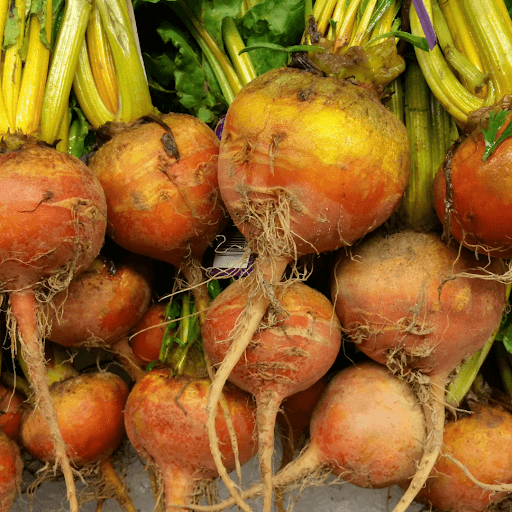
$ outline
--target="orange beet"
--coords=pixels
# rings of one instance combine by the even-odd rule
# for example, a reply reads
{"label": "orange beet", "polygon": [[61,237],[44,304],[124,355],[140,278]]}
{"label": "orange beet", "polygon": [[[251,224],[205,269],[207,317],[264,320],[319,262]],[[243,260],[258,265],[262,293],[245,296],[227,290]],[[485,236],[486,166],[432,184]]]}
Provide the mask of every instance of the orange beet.
{"label": "orange beet", "polygon": [[52,322],[50,340],[66,347],[75,347],[85,343],[92,345],[107,347],[132,328],[143,315],[150,303],[153,279],[151,259],[129,253],[118,264],[99,256],[81,275],[72,280],[67,290],[57,294],[54,300],[54,307],[50,312],[49,317]]}
{"label": "orange beet", "polygon": [[[404,373],[409,369],[419,369],[430,375],[451,371],[461,360],[477,351],[486,342],[500,322],[505,305],[505,285],[496,281],[477,278],[485,273],[479,266],[498,274],[504,272],[500,260],[478,261],[471,252],[464,249],[459,253],[455,247],[448,247],[437,234],[406,231],[392,235],[376,234],[352,248],[350,256],[341,253],[335,266],[332,282],[332,297],[338,317],[350,337],[365,354],[383,364],[402,365]],[[476,278],[462,277],[450,279],[453,275],[466,271],[475,274]]]}
{"label": "orange beet", "polygon": [[1,384],[0,385],[0,429],[11,439],[17,442],[20,442],[20,428],[22,416],[22,408],[25,400],[19,393]]}
{"label": "orange beet", "polygon": [[358,486],[375,488],[388,487],[414,475],[417,463],[421,456],[425,430],[421,407],[412,391],[403,381],[392,375],[386,367],[367,361],[340,371],[327,388],[315,409],[311,424],[311,446],[303,457],[307,459],[315,453],[319,460],[336,474]]}
{"label": "orange beet", "polygon": [[[136,450],[148,462],[156,465],[163,479],[167,511],[185,512],[187,502],[191,502],[194,490],[199,481],[212,479],[219,475],[211,455],[206,427],[206,397],[210,383],[209,379],[180,376],[172,377],[169,369],[153,369],[137,382],[130,393],[126,406],[125,417],[127,435]],[[254,434],[254,404],[250,396],[229,382],[223,391],[230,411],[238,442],[240,464],[244,464],[256,453],[257,445]],[[236,466],[224,415],[219,407],[216,424],[226,468],[231,471]],[[171,504],[184,506],[183,509],[171,507]]]}
{"label": "orange beet", "polygon": [[46,380],[43,344],[45,322],[42,304],[67,287],[71,279],[85,269],[97,255],[104,241],[106,225],[106,205],[104,192],[99,182],[85,164],[76,158],[46,145],[28,142],[17,148],[0,154],[0,287],[9,297],[8,315],[13,322],[8,323],[12,328],[11,339],[18,339],[28,370],[27,374],[44,421],[49,425],[55,443],[56,465],[63,469],[71,512],[78,510],[73,474],[62,438]]}
{"label": "orange beet", "polygon": [[[447,194],[447,183],[444,167],[440,168],[435,177],[434,186],[435,210],[446,228],[448,224],[445,209],[445,200],[451,201],[450,212],[451,236],[470,249],[499,258],[511,258],[512,252],[512,141],[510,137],[501,142],[485,162],[481,161],[485,150],[484,137],[480,129],[464,139],[457,148],[446,166],[446,170],[449,174],[449,186]],[[512,114],[508,114],[508,120],[499,131],[500,134],[509,124]]]}
{"label": "orange beet", "polygon": [[23,464],[19,449],[15,442],[8,438],[6,434],[0,431],[0,512],[9,512],[18,492],[22,482],[22,476]]}
{"label": "orange beet", "polygon": [[156,303],[148,308],[148,309],[138,323],[134,326],[130,340],[130,344],[134,353],[142,363],[148,363],[159,358],[161,344],[167,326],[165,324],[165,315],[166,303]]}
{"label": "orange beet", "polygon": [[224,125],[219,157],[219,185],[226,207],[240,230],[249,239],[259,236],[267,219],[265,212],[268,206],[268,219],[281,210],[283,217],[276,221],[278,237],[290,229],[299,254],[328,251],[353,242],[385,221],[396,208],[407,184],[409,160],[409,145],[405,128],[398,118],[384,107],[375,93],[350,81],[320,76],[293,68],[279,68],[265,73],[243,88],[228,110]]}
{"label": "orange beet", "polygon": [[[50,388],[62,434],[67,445],[69,459],[78,467],[105,459],[115,451],[125,436],[123,412],[128,394],[128,387],[122,378],[110,372],[96,372],[75,377],[53,384]],[[53,444],[45,424],[42,420],[39,409],[32,409],[24,414],[21,429],[22,444],[34,458],[46,462],[54,462]]]}
{"label": "orange beet", "polygon": [[169,113],[161,118],[169,127],[169,131],[156,122],[139,123],[117,134],[97,151],[88,164],[100,181],[105,191],[108,209],[108,234],[120,246],[134,253],[148,256],[180,267],[186,256],[190,256],[201,259],[205,250],[225,224],[225,215],[218,191],[217,166],[219,141],[214,132],[197,118],[186,114]]}
{"label": "orange beet", "polygon": [[53,275],[74,260],[73,271],[83,271],[97,255],[103,243],[106,225],[105,197],[97,179],[81,161],[69,155],[38,144],[25,144],[20,149],[0,154],[0,212],[2,216],[0,235],[0,281],[6,291],[19,291],[24,287],[31,287]]}
{"label": "orange beet", "polygon": [[431,505],[441,512],[484,512],[490,509],[492,504],[505,498],[510,493],[485,490],[470,480],[457,465],[442,455],[448,454],[463,464],[476,479],[485,484],[512,484],[512,414],[498,406],[475,403],[471,405],[472,414],[447,423],[443,438],[443,450],[424,488],[418,493],[417,501]]}

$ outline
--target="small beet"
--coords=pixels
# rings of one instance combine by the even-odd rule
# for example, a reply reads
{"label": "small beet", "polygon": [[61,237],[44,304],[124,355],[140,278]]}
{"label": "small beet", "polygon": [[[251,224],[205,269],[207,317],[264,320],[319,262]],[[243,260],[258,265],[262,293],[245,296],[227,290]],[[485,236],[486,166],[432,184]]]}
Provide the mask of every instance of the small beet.
{"label": "small beet", "polygon": [[[84,466],[107,458],[117,449],[125,436],[124,419],[123,413],[128,394],[128,388],[123,379],[113,373],[102,371],[77,376],[52,384],[50,390],[62,434],[67,446],[68,456],[75,466]],[[24,413],[21,429],[22,444],[33,457],[41,461],[54,463],[53,444],[46,425],[42,419],[39,409],[32,409]]]}
{"label": "small beet", "polygon": [[22,476],[23,464],[18,446],[15,442],[8,438],[6,434],[0,431],[0,512],[9,512],[18,492],[22,482]]}
{"label": "small beet", "polygon": [[49,317],[52,327],[49,339],[63,346],[74,347],[86,344],[107,348],[136,324],[149,306],[152,290],[153,276],[150,258],[128,253],[118,264],[106,258],[97,257],[84,272],[72,280],[67,290],[55,295],[52,313]]}
{"label": "small beet", "polygon": [[18,443],[20,440],[20,430],[24,400],[24,398],[16,391],[1,384],[0,385],[0,429],[11,439]]}
{"label": "small beet", "polygon": [[149,307],[138,323],[133,328],[129,343],[135,355],[141,362],[146,364],[159,358],[161,345],[167,326],[165,312],[167,305],[166,303],[156,303]]}

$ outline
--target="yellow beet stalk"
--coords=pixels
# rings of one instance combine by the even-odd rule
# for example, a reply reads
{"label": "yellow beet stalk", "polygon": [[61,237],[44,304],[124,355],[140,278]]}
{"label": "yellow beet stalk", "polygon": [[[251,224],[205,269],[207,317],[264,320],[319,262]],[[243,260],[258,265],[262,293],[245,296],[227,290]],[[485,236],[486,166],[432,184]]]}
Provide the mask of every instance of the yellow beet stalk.
{"label": "yellow beet stalk", "polygon": [[68,107],[68,101],[82,43],[85,37],[85,33],[92,6],[89,0],[69,0],[66,5],[62,22],[53,51],[51,63],[44,95],[40,127],[40,139],[50,144],[54,144],[57,140],[62,121]]}
{"label": "yellow beet stalk", "polygon": [[111,48],[116,72],[120,103],[116,116],[116,120],[124,122],[130,122],[154,112],[149,90],[132,27],[126,0],[95,0],[101,16],[101,20]]}
{"label": "yellow beet stalk", "polygon": [[84,40],[80,51],[78,64],[75,73],[73,83],[73,89],[77,98],[79,105],[92,128],[96,129],[108,121],[113,121],[115,114],[104,104],[100,93],[96,85],[90,63],[90,59],[88,54],[87,45]]}
{"label": "yellow beet stalk", "polygon": [[88,52],[90,65],[95,84],[104,104],[114,115],[118,109],[118,93],[117,80],[113,58],[109,43],[105,31],[102,26],[101,17],[97,4],[95,4],[91,13],[86,33],[87,48]]}
{"label": "yellow beet stalk", "polygon": [[[13,129],[12,128],[9,122],[5,105],[1,91],[1,75],[0,78],[0,135],[4,134]],[[10,4],[9,0],[0,0],[0,45],[4,44],[3,43],[3,39],[5,26],[7,18],[9,4]]]}
{"label": "yellow beet stalk", "polygon": [[25,22],[26,0],[11,0],[11,4],[9,8],[9,14],[6,23],[10,28],[10,33],[13,33],[12,40],[4,40],[4,45],[8,45],[5,51],[2,76],[2,94],[5,107],[10,126],[16,126],[16,112],[21,80],[22,67],[21,50],[23,43],[25,28]]}
{"label": "yellow beet stalk", "polygon": [[[52,23],[52,1],[48,0],[44,11],[40,13],[31,13],[29,20],[29,37],[26,61],[24,65],[19,96],[17,104],[15,124],[16,129],[26,134],[32,134],[38,130],[41,115],[44,92],[49,63]],[[39,14],[44,21],[44,41],[41,35],[41,24],[38,18]]]}
{"label": "yellow beet stalk", "polygon": [[[446,2],[440,2],[439,5],[443,13],[454,43],[457,49],[462,52],[471,63],[479,70],[484,73],[484,66],[481,57],[470,31],[466,18],[460,6],[457,2],[450,1]],[[488,87],[485,83],[480,91],[475,91],[479,97],[486,98],[488,94]]]}

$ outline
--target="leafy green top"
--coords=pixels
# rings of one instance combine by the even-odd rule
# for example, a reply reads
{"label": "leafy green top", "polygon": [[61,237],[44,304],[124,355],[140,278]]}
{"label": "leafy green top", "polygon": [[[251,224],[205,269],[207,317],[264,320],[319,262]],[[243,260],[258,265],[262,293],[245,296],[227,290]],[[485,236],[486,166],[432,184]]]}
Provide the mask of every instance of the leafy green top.
{"label": "leafy green top", "polygon": [[489,124],[488,129],[481,129],[484,136],[485,150],[482,159],[485,162],[502,141],[512,135],[512,122],[507,126],[498,138],[497,135],[499,131],[508,118],[510,111],[506,110],[502,110],[498,112],[491,112],[489,119]]}
{"label": "leafy green top", "polygon": [[[181,2],[174,0],[133,0],[146,70],[156,106],[162,111],[174,110],[192,113],[211,126],[215,125],[220,115],[224,114],[228,106],[210,63],[187,27],[187,20],[179,17],[184,14],[180,8]],[[223,32],[227,21],[234,21],[242,39],[247,46],[257,45],[262,43],[287,47],[299,41],[305,27],[304,0],[258,0],[253,7],[244,12],[242,0],[198,0],[187,4],[188,8],[221,49],[226,50]],[[249,53],[256,72],[259,75],[270,69],[286,65],[288,58],[287,54],[263,45]]]}

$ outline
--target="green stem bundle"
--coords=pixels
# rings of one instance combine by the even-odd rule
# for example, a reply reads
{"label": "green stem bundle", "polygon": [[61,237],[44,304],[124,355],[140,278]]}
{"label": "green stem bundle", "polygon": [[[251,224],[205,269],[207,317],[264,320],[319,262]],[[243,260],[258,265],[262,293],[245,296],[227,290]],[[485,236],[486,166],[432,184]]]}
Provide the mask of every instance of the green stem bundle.
{"label": "green stem bundle", "polygon": [[404,82],[405,98],[405,124],[409,135],[411,160],[408,186],[404,194],[400,210],[401,221],[408,229],[431,231],[439,223],[434,208],[432,188],[435,175],[444,160],[447,150],[458,137],[458,132],[453,121],[434,95],[430,91],[419,65],[415,60],[410,60],[407,65]]}

